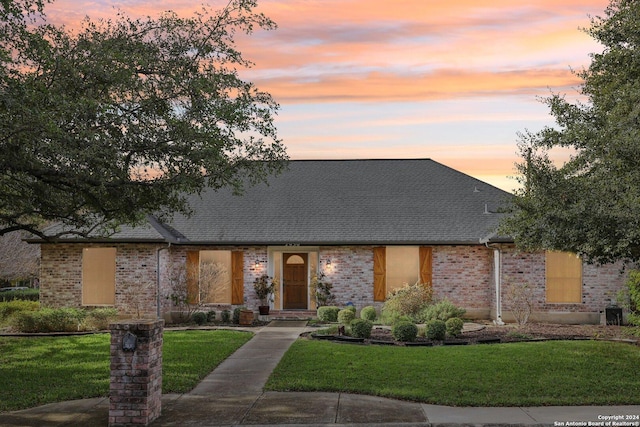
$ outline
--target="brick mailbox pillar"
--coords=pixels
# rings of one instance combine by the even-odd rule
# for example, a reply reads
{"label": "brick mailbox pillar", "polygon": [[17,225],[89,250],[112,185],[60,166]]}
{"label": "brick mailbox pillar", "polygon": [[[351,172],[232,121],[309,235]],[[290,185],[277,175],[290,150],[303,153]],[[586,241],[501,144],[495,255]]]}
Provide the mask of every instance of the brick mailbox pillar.
{"label": "brick mailbox pillar", "polygon": [[111,356],[110,394],[109,426],[120,426],[147,425],[160,416],[161,410],[162,382],[162,366],[163,320],[130,320],[110,324],[111,338],[110,350]]}

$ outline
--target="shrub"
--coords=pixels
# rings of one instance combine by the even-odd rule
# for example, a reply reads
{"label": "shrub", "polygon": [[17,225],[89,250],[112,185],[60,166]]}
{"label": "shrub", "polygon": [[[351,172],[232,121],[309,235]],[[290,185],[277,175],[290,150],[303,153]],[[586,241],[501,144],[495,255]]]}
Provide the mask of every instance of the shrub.
{"label": "shrub", "polygon": [[216,317],[216,312],[213,310],[211,310],[206,313],[207,318],[207,322],[211,323],[215,321]]}
{"label": "shrub", "polygon": [[322,306],[317,309],[317,315],[319,320],[325,322],[329,322],[334,323],[338,321],[338,312],[341,310],[335,306]]}
{"label": "shrub", "polygon": [[366,306],[361,310],[360,314],[360,318],[366,320],[368,320],[372,322],[376,320],[377,316],[377,313],[375,307],[371,306]]}
{"label": "shrub", "polygon": [[461,334],[464,324],[463,320],[459,318],[450,318],[445,322],[446,328],[446,334],[452,337],[456,337]]}
{"label": "shrub", "polygon": [[448,300],[444,299],[434,304],[432,304],[424,308],[421,312],[419,317],[421,322],[426,323],[432,320],[439,320],[446,321],[451,318],[457,317],[461,318],[466,312],[466,310],[457,307]]}
{"label": "shrub", "polygon": [[21,300],[12,300],[12,301],[0,303],[0,322],[4,322],[16,313],[26,311],[34,311],[38,310],[40,306],[39,302],[35,301]]}
{"label": "shrub", "polygon": [[0,292],[0,302],[8,302],[16,300],[39,301],[39,289],[27,289],[23,290],[19,290]]}
{"label": "shrub", "polygon": [[238,306],[240,307],[236,307],[233,311],[232,322],[235,324],[239,324],[240,322],[240,313],[241,311],[246,309],[246,307],[242,306]]}
{"label": "shrub", "polygon": [[373,322],[369,320],[361,319],[355,319],[350,323],[351,332],[352,336],[358,338],[369,338],[371,335],[371,331],[373,326]]}
{"label": "shrub", "polygon": [[310,286],[312,296],[315,296],[316,306],[319,308],[325,306],[327,306],[335,301],[335,297],[332,293],[333,286],[331,282],[327,281],[325,273],[321,272],[312,278]]}
{"label": "shrub", "polygon": [[114,321],[118,318],[118,313],[117,309],[113,308],[98,308],[91,310],[87,311],[86,316],[84,328],[90,330],[105,330],[109,328],[109,324]]}
{"label": "shrub", "polygon": [[633,325],[640,326],[640,271],[636,270],[631,270],[628,277],[627,284],[629,296],[629,306],[630,312],[628,316],[628,322]]}
{"label": "shrub", "polygon": [[395,324],[392,328],[392,335],[395,340],[405,342],[412,342],[416,339],[418,332],[418,328],[415,323],[407,321],[400,321]]}
{"label": "shrub", "polygon": [[432,287],[426,284],[417,283],[413,285],[407,285],[392,292],[388,296],[383,307],[382,312],[383,321],[388,324],[393,324],[400,316],[408,316],[414,321],[418,320],[418,315],[426,306],[432,302]]}
{"label": "shrub", "polygon": [[533,309],[533,304],[534,300],[533,289],[528,283],[522,283],[518,284],[510,283],[506,285],[507,291],[505,300],[519,326],[524,326],[528,321]]}
{"label": "shrub", "polygon": [[193,314],[192,318],[194,322],[198,325],[202,325],[207,322],[207,314],[203,312],[197,312]]}
{"label": "shrub", "polygon": [[350,304],[346,306],[345,309],[351,310],[354,314],[354,316],[357,312],[357,310],[355,306],[355,305]]}
{"label": "shrub", "polygon": [[230,323],[231,317],[231,312],[228,310],[223,310],[221,314],[221,319],[223,323]]}
{"label": "shrub", "polygon": [[446,333],[446,325],[444,321],[438,319],[434,319],[426,323],[426,327],[425,332],[426,337],[432,340],[444,340]]}
{"label": "shrub", "polygon": [[346,308],[347,309],[343,309],[338,312],[338,322],[341,324],[345,325],[349,325],[355,318],[355,314],[353,310]]}
{"label": "shrub", "polygon": [[21,332],[31,333],[36,332],[74,332],[82,329],[86,314],[84,310],[73,308],[63,308],[55,309],[45,308],[38,311],[28,312],[20,312],[16,314],[12,321],[12,326]]}

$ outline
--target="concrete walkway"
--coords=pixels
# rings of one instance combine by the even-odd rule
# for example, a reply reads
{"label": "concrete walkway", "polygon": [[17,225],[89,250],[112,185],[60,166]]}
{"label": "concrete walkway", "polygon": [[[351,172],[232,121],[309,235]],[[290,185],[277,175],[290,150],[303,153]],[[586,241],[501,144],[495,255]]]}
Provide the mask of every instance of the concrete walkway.
{"label": "concrete walkway", "polygon": [[[256,336],[226,360],[189,393],[164,395],[161,417],[152,426],[306,425],[357,425],[438,426],[464,425],[468,426],[499,425],[545,426],[596,425],[620,425],[640,425],[640,420],[626,417],[640,416],[640,406],[604,407],[480,408],[457,408],[408,402],[362,395],[336,393],[263,392],[262,389],[268,377],[288,348],[306,328],[306,322],[276,321],[265,327],[255,330]],[[109,398],[97,398],[46,405],[26,410],[0,414],[0,426],[40,426],[44,427],[95,426],[108,426]]]}

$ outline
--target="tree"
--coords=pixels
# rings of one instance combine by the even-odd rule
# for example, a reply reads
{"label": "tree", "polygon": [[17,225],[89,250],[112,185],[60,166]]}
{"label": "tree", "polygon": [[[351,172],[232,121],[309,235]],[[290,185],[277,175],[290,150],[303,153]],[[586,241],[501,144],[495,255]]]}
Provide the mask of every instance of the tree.
{"label": "tree", "polygon": [[114,19],[91,22],[87,17],[79,31],[49,24],[44,13],[46,0],[1,0],[0,5],[0,203],[0,235],[20,229],[44,237],[38,227],[45,221],[56,221],[82,235],[107,232],[122,223],[139,224],[150,212],[162,217],[175,212],[189,213],[186,194],[229,186],[240,193],[245,185],[256,184],[284,167],[287,157],[272,120],[279,107],[269,94],[258,90],[253,83],[241,79],[237,69],[252,66],[236,47],[235,37],[238,32],[250,34],[255,28],[274,29],[276,23],[254,10],[256,0],[232,0],[217,13],[205,8],[186,19],[168,11],[157,18],[133,19],[120,12]]}
{"label": "tree", "polygon": [[[527,132],[521,136],[519,146],[522,162],[517,165],[523,187],[516,194],[510,215],[501,223],[501,232],[512,236],[517,244],[524,249],[551,249],[576,252],[592,262],[604,263],[619,260],[640,260],[640,30],[640,2],[625,0],[612,0],[603,17],[592,17],[590,28],[585,31],[604,46],[603,52],[591,55],[590,67],[576,73],[583,81],[579,90],[583,101],[569,102],[562,95],[554,94],[545,100],[556,123],[556,127],[547,127],[537,133]],[[558,147],[569,148],[573,154],[563,165],[555,165],[550,158],[551,150]]]}
{"label": "tree", "polygon": [[40,246],[29,244],[22,240],[25,232],[17,231],[12,233],[8,233],[0,237],[0,282],[32,281],[39,276]]}

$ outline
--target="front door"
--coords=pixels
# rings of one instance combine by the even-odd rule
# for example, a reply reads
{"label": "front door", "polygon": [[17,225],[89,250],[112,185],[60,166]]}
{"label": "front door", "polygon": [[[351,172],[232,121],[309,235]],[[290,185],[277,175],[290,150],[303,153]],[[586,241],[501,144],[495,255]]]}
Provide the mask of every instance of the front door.
{"label": "front door", "polygon": [[304,253],[285,253],[283,257],[284,264],[283,271],[283,309],[307,309],[307,300],[308,278],[307,270],[308,260],[308,254]]}

